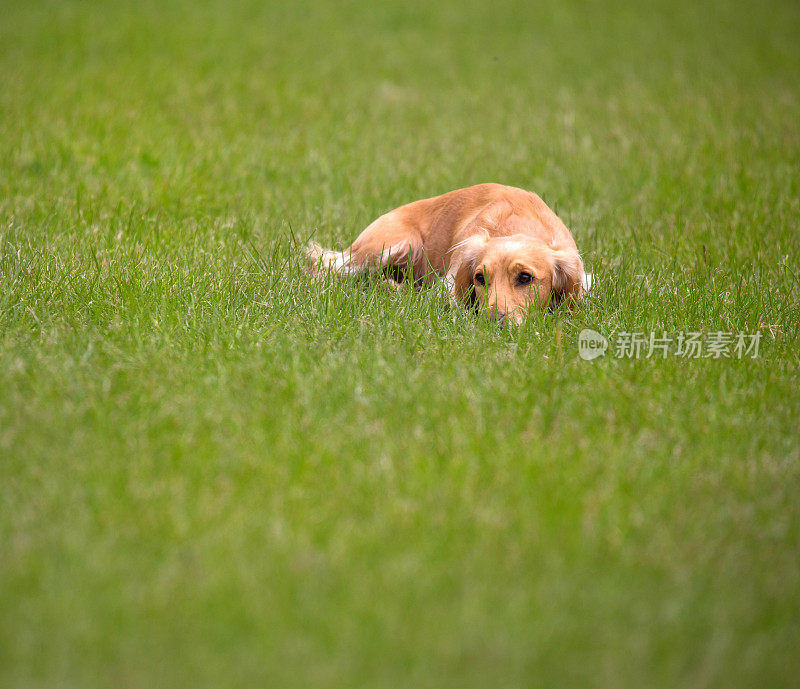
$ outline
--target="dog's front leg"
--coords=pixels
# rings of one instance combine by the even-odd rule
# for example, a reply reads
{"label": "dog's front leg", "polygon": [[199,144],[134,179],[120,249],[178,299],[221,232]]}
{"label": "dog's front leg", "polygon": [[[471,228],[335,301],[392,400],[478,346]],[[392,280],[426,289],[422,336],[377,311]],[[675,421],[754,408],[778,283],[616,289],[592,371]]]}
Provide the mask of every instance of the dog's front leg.
{"label": "dog's front leg", "polygon": [[447,292],[449,300],[451,306],[456,306],[459,304],[460,298],[456,290],[456,277],[455,272],[451,270],[444,276],[443,283],[444,288]]}

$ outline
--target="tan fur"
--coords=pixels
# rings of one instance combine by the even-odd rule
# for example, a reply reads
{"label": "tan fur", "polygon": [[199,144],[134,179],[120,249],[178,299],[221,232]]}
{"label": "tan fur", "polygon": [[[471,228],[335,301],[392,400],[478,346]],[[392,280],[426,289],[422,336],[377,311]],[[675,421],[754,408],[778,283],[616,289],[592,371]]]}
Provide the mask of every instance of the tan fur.
{"label": "tan fur", "polygon": [[[570,231],[536,194],[518,188],[495,184],[480,184],[402,206],[383,215],[367,227],[344,252],[328,251],[313,243],[306,252],[312,271],[330,270],[341,276],[358,274],[368,270],[387,268],[398,274],[409,270],[417,283],[429,282],[435,275],[446,276],[453,301],[464,303],[473,302],[494,317],[520,322],[531,303],[543,308],[568,299],[573,305],[583,297],[584,268]],[[527,285],[520,284],[520,276],[525,272],[535,278]],[[485,285],[478,285],[475,278],[478,273],[483,274]]]}

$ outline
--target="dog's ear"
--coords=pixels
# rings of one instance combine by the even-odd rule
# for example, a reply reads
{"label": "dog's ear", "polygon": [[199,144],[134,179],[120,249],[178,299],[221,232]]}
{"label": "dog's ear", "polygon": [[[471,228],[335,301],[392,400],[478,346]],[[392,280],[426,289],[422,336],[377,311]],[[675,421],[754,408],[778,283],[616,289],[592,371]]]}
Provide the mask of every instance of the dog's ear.
{"label": "dog's ear", "polygon": [[452,250],[452,256],[447,276],[452,280],[451,291],[451,297],[455,300],[461,300],[469,295],[471,300],[474,300],[473,285],[473,275],[488,239],[488,233],[481,231],[456,244]]}
{"label": "dog's ear", "polygon": [[573,306],[580,300],[584,292],[583,282],[584,270],[578,251],[572,248],[558,249],[552,251],[552,280],[551,303],[557,305],[566,299]]}

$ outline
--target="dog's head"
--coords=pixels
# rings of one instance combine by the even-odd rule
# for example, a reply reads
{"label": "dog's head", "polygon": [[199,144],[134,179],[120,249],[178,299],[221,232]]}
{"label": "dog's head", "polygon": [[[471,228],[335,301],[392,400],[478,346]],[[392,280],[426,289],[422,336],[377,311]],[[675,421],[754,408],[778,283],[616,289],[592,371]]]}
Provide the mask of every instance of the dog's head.
{"label": "dog's head", "polygon": [[505,319],[510,323],[522,323],[528,308],[533,305],[542,308],[556,306],[566,299],[575,304],[583,295],[583,266],[578,253],[573,247],[553,247],[540,240],[521,234],[504,237],[489,238],[486,234],[477,234],[455,248],[453,260],[457,265],[455,276],[455,291],[458,296],[472,299],[480,309],[496,319]]}

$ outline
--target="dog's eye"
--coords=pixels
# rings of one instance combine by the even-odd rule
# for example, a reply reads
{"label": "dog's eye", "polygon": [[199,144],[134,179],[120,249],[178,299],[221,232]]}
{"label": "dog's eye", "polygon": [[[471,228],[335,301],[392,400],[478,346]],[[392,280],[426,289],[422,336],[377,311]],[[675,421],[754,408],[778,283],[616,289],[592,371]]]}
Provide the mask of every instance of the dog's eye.
{"label": "dog's eye", "polygon": [[483,273],[476,273],[474,277],[474,281],[479,285],[484,286],[485,284],[485,279]]}
{"label": "dog's eye", "polygon": [[533,277],[530,273],[526,272],[520,272],[517,278],[518,283],[522,285],[527,285],[532,281]]}

